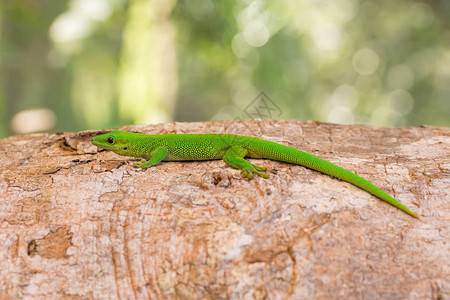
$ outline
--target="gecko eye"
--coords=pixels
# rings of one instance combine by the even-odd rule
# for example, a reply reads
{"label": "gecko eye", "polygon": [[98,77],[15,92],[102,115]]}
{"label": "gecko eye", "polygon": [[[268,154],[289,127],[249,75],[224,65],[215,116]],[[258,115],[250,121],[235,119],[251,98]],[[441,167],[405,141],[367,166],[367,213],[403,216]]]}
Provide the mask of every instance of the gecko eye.
{"label": "gecko eye", "polygon": [[109,144],[113,144],[114,142],[114,138],[113,137],[109,137],[107,140],[107,141]]}

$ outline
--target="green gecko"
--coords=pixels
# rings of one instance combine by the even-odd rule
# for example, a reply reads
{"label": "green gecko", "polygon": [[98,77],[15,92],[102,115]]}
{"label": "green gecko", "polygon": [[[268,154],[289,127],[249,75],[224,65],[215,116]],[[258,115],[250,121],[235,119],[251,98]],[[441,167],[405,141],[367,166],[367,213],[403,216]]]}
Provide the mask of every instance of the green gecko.
{"label": "green gecko", "polygon": [[268,178],[268,174],[263,173],[266,168],[255,165],[244,159],[246,157],[267,159],[295,164],[306,167],[348,182],[366,191],[396,207],[413,217],[418,218],[416,214],[370,182],[345,169],[318,157],[291,147],[253,137],[228,134],[174,134],[152,135],[119,131],[115,130],[109,133],[92,138],[92,143],[101,148],[112,151],[119,155],[132,157],[143,158],[141,162],[135,163],[133,167],[147,168],[154,166],[163,161],[178,161],[223,159],[229,166],[241,170],[241,174],[244,178],[253,179],[253,172],[264,178]]}

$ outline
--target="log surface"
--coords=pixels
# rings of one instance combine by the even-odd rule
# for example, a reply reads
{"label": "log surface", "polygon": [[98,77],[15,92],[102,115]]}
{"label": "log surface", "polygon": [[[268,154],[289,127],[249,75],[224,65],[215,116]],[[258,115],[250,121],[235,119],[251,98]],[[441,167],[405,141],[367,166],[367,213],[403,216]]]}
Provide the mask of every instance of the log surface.
{"label": "log surface", "polygon": [[223,161],[166,162],[145,171],[131,167],[134,159],[99,150],[90,143],[90,138],[104,131],[13,136],[0,141],[0,299],[18,298],[75,299],[412,299],[450,299],[450,129],[433,127],[409,128],[383,128],[339,125],[307,121],[246,120],[231,122],[173,123],[150,126],[128,126],[120,129],[151,134],[180,133],[229,133],[255,136],[297,148],[325,159],[352,171],[374,183],[417,213],[421,220],[416,220],[355,186],[300,166],[265,160],[251,160],[256,164],[268,167],[269,179],[257,178],[247,180],[240,177],[240,172],[225,165]]}

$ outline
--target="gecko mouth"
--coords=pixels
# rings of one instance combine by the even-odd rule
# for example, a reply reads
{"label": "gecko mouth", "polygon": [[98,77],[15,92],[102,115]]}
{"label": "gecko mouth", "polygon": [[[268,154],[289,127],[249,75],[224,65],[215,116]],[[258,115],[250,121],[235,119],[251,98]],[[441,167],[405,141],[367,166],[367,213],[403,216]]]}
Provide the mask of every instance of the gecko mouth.
{"label": "gecko mouth", "polygon": [[91,139],[92,144],[93,144],[98,147],[101,148],[108,150],[113,150],[114,148],[114,146],[109,144],[102,141],[97,140],[95,137]]}

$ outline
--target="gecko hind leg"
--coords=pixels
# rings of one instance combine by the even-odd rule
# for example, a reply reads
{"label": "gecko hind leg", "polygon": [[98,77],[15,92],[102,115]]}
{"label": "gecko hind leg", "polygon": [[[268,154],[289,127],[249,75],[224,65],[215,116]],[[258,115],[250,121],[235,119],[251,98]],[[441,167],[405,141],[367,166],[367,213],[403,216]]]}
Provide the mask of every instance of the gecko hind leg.
{"label": "gecko hind leg", "polygon": [[227,164],[234,168],[241,170],[241,175],[245,178],[252,179],[254,175],[252,174],[255,173],[263,178],[267,178],[270,176],[267,174],[259,172],[262,171],[266,171],[266,168],[255,165],[244,159],[245,155],[247,155],[248,151],[242,147],[238,146],[233,146],[226,152],[223,158],[226,164]]}

